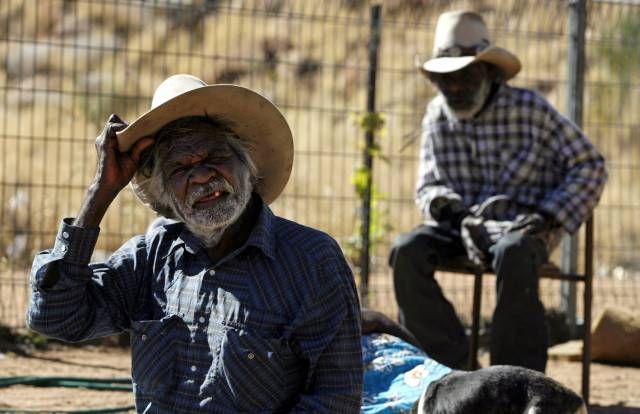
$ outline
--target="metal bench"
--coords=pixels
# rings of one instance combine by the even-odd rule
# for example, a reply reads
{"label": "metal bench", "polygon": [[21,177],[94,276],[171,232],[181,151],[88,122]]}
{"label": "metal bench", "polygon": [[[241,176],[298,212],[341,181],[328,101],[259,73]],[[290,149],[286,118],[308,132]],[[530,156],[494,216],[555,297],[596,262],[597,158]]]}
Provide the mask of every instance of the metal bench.
{"label": "metal bench", "polygon": [[[577,274],[565,273],[556,265],[550,262],[543,265],[540,272],[540,278],[584,283],[583,306],[583,318],[584,323],[582,335],[583,346],[582,357],[582,397],[588,405],[589,393],[591,347],[591,315],[593,284],[593,220],[591,217],[583,226],[585,232],[584,249],[584,273]],[[478,368],[477,361],[479,342],[479,336],[482,286],[482,279],[484,274],[493,272],[491,268],[479,267],[474,264],[465,257],[458,257],[444,263],[439,264],[436,270],[444,272],[470,275],[474,277],[471,332],[469,346],[469,369],[474,370]]]}

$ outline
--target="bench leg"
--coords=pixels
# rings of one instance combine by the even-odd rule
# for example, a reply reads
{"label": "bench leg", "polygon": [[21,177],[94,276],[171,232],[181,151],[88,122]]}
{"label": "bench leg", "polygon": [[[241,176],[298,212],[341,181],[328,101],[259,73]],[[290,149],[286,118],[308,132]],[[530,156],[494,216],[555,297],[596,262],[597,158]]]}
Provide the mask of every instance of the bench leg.
{"label": "bench leg", "polygon": [[582,364],[582,396],[586,406],[588,406],[589,402],[590,380],[591,345],[591,329],[592,295],[592,278],[587,274],[584,289],[584,310],[583,341]]}
{"label": "bench leg", "polygon": [[469,346],[469,359],[468,364],[469,370],[474,370],[478,369],[478,360],[479,334],[480,316],[482,293],[482,273],[476,273],[474,279],[474,287],[472,311],[472,319],[471,336]]}
{"label": "bench leg", "polygon": [[590,380],[591,344],[591,323],[593,288],[593,216],[586,221],[585,244],[585,273],[584,296],[584,322],[582,362],[582,395],[585,405],[589,406]]}

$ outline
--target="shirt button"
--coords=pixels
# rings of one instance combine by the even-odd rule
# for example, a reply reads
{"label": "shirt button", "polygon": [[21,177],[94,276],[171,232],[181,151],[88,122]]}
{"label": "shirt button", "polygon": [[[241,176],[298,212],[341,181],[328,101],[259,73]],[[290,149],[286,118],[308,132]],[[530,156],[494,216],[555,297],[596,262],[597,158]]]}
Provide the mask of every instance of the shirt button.
{"label": "shirt button", "polygon": [[147,340],[147,336],[146,334],[142,334],[141,337],[141,341],[143,341],[143,342]]}
{"label": "shirt button", "polygon": [[247,357],[249,360],[253,360],[255,358],[255,354],[253,352],[249,352],[247,356]]}
{"label": "shirt button", "polygon": [[197,369],[198,368],[194,365],[192,365],[190,369],[191,369],[192,372],[195,372]]}
{"label": "shirt button", "polygon": [[66,245],[62,245],[60,248],[60,249],[62,252],[66,252],[67,251],[67,247]]}
{"label": "shirt button", "polygon": [[68,239],[69,236],[68,231],[67,233],[66,231],[62,233],[63,238]]}
{"label": "shirt button", "polygon": [[216,271],[215,273],[215,270],[211,269],[210,271],[209,269],[209,273],[211,276],[215,275]]}
{"label": "shirt button", "polygon": [[202,323],[206,322],[205,321],[205,317],[203,316],[202,316],[199,318],[199,322]]}

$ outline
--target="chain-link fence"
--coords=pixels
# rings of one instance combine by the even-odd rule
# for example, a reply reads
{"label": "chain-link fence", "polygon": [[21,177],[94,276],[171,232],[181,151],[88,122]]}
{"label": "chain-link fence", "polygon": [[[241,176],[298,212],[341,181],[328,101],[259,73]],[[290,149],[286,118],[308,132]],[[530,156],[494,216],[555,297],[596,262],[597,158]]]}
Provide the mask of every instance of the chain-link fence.
{"label": "chain-link fence", "polygon": [[[130,121],[147,109],[155,86],[170,74],[184,72],[195,74],[209,83],[236,83],[261,91],[282,109],[293,130],[295,142],[294,173],[283,195],[272,206],[277,214],[324,230],[340,241],[358,276],[358,220],[361,201],[354,187],[362,157],[363,128],[358,124],[366,110],[369,44],[370,2],[363,0],[228,0],[158,0],[154,1],[50,0],[3,0],[0,4],[0,168],[0,323],[22,327],[29,292],[28,277],[30,262],[37,251],[51,246],[61,218],[75,215],[95,168],[93,141],[111,112]],[[376,107],[386,122],[376,139],[380,147],[373,167],[372,246],[369,304],[393,314],[396,308],[390,274],[386,262],[390,243],[397,234],[408,230],[421,221],[413,197],[417,168],[418,130],[423,109],[435,91],[415,69],[414,58],[430,55],[435,21],[441,11],[469,7],[482,13],[492,31],[493,41],[519,55],[524,68],[511,84],[537,89],[564,113],[567,87],[568,1],[553,0],[404,0],[382,1],[382,26],[377,76]],[[595,313],[608,304],[638,305],[640,289],[640,261],[634,253],[640,245],[640,228],[634,219],[640,207],[640,192],[635,189],[635,179],[640,173],[640,143],[637,139],[639,105],[638,50],[635,43],[640,33],[640,5],[629,2],[588,2],[586,79],[583,123],[586,133],[607,158],[611,177],[595,217]],[[132,235],[143,232],[152,218],[128,189],[119,196],[104,219],[95,258],[104,257]],[[448,295],[464,309],[469,303],[471,285],[464,279],[441,277]],[[560,301],[558,282],[542,283],[544,302],[553,307]],[[492,289],[485,289],[485,316],[491,311]]]}

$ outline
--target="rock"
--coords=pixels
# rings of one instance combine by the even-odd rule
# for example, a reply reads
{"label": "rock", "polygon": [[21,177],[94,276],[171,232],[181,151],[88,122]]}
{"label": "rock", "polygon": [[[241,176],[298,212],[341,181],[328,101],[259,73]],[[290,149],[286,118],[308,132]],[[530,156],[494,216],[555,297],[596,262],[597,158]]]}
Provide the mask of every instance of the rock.
{"label": "rock", "polygon": [[567,361],[580,361],[582,357],[582,351],[583,347],[582,340],[573,340],[563,343],[559,344],[549,348],[548,354],[550,360]]}
{"label": "rock", "polygon": [[640,312],[620,307],[607,307],[597,320],[592,331],[592,360],[596,361],[627,365],[640,366]]}

